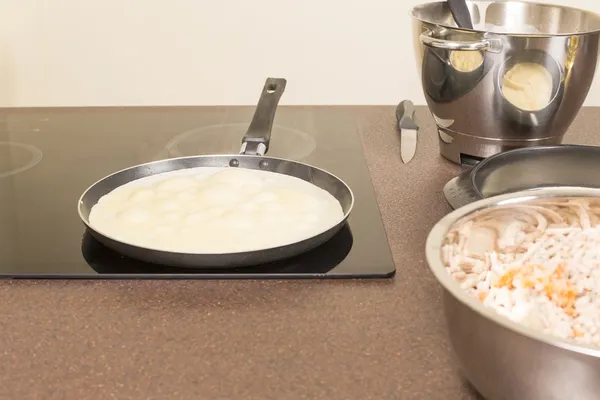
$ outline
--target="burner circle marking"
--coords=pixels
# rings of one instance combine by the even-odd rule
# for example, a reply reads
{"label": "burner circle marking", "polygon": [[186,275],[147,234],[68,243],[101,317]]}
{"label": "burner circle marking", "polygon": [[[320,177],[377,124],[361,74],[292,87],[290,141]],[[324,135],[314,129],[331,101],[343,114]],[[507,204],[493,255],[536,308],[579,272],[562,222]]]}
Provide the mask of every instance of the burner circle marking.
{"label": "burner circle marking", "polygon": [[[6,156],[11,152],[10,148],[17,148],[21,151],[29,152],[29,160],[15,167],[10,166],[13,169],[3,170],[0,167],[0,178],[5,178],[28,170],[34,167],[42,160],[43,152],[38,148],[32,145],[18,142],[0,142],[0,157],[3,152]],[[7,149],[4,152],[3,149]]]}
{"label": "burner circle marking", "polygon": [[[248,127],[249,123],[232,123],[206,126],[197,128],[181,133],[174,137],[167,143],[166,148],[171,157],[181,157],[185,156],[218,154],[232,152],[237,153],[242,143],[242,138]],[[281,158],[300,160],[304,159],[316,149],[316,142],[314,138],[305,132],[299,130],[278,125],[273,125],[273,132],[276,137],[272,137],[270,147],[279,153]],[[232,141],[237,141],[237,148],[231,149]],[[196,139],[196,146],[184,143],[191,139],[192,144]]]}

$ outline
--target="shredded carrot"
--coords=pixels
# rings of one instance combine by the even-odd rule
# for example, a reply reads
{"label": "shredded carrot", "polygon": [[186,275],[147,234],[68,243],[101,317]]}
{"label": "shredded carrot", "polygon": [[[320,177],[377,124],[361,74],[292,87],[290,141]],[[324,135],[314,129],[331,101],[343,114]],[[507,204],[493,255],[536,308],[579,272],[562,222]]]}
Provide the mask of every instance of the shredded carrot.
{"label": "shredded carrot", "polygon": [[511,289],[514,288],[514,281],[516,278],[520,278],[525,288],[533,288],[535,285],[535,283],[530,277],[533,273],[534,266],[526,266],[520,269],[511,269],[501,276],[495,284],[496,287],[507,287]]}
{"label": "shredded carrot", "polygon": [[581,331],[577,329],[573,329],[573,336],[576,337],[580,337],[584,336],[584,333]]}
{"label": "shredded carrot", "polygon": [[548,282],[544,287],[545,292],[547,297],[552,300],[553,294],[555,291],[555,286],[553,282]]}
{"label": "shredded carrot", "polygon": [[534,270],[542,267],[535,265],[529,265],[519,269],[511,269],[499,278],[495,284],[496,287],[506,287],[513,290],[515,279],[520,279],[524,288],[534,288],[536,284],[542,284],[546,296],[558,306],[562,308],[567,315],[576,316],[575,303],[577,292],[575,287],[565,276],[564,266],[561,263],[549,277],[541,278],[543,277],[534,278],[532,277]]}
{"label": "shredded carrot", "polygon": [[534,288],[536,283],[535,281],[529,279],[524,281],[523,282],[523,287],[529,289]]}
{"label": "shredded carrot", "polygon": [[482,302],[487,298],[488,293],[486,292],[480,292],[478,295],[478,299],[481,303]]}
{"label": "shredded carrot", "polygon": [[545,292],[549,299],[564,310],[567,315],[574,316],[577,314],[575,309],[576,289],[574,285],[565,278],[564,267],[561,263],[555,270],[550,279],[553,281],[549,281],[545,286]]}
{"label": "shredded carrot", "polygon": [[517,269],[513,269],[508,271],[503,275],[501,276],[495,284],[496,287],[505,287],[514,288],[513,284],[514,278],[518,275],[519,271]]}

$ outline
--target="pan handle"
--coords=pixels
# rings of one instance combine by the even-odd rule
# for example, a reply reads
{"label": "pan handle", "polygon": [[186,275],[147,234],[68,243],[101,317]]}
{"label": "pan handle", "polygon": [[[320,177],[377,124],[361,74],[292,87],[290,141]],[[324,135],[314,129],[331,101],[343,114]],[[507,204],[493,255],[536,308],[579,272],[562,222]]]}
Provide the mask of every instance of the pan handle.
{"label": "pan handle", "polygon": [[277,108],[280,99],[285,89],[286,84],[286,80],[282,78],[268,78],[265,83],[257,106],[254,115],[247,132],[243,138],[240,154],[263,156],[268,150],[272,128]]}

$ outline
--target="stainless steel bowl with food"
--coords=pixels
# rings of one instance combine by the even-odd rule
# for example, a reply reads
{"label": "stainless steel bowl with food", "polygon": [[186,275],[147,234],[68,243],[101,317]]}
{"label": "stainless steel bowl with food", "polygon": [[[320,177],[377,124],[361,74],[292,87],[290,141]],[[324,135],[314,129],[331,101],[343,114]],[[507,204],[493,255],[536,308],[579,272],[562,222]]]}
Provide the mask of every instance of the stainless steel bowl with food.
{"label": "stainless steel bowl with food", "polygon": [[426,247],[427,260],[431,270],[444,290],[444,311],[450,340],[465,376],[486,399],[536,399],[553,400],[598,398],[600,391],[600,233],[600,189],[563,187],[531,190],[492,197],[475,202],[452,212],[438,222],[428,236]]}
{"label": "stainless steel bowl with food", "polygon": [[505,150],[521,147],[559,144],[586,98],[594,77],[598,57],[600,30],[600,16],[592,12],[564,6],[513,0],[501,1],[467,1],[474,29],[457,28],[446,1],[421,4],[412,8],[414,48],[426,101],[438,125],[440,151],[443,156],[457,163],[463,162],[462,158],[484,158]]}

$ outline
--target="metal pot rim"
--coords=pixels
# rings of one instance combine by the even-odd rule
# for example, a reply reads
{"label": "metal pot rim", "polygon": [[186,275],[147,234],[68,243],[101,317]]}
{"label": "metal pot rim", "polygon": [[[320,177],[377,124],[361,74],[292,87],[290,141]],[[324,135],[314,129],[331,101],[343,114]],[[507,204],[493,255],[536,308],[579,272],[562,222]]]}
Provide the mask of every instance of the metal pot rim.
{"label": "metal pot rim", "polygon": [[571,340],[562,339],[527,327],[512,321],[506,317],[499,315],[493,310],[485,306],[466,292],[451,276],[445,269],[441,256],[441,245],[449,229],[459,220],[474,212],[495,206],[518,203],[539,198],[564,197],[600,197],[600,188],[572,187],[547,187],[538,189],[527,190],[495,196],[476,201],[451,212],[442,218],[431,230],[426,241],[426,258],[429,268],[443,288],[457,300],[478,314],[504,328],[534,340],[562,349],[594,357],[600,358],[600,348],[588,345],[580,344]]}
{"label": "metal pot rim", "polygon": [[409,11],[409,15],[413,18],[421,22],[456,31],[460,31],[483,34],[490,34],[507,37],[522,37],[541,38],[554,37],[575,36],[591,34],[600,32],[600,15],[594,12],[579,8],[552,3],[545,3],[533,1],[513,0],[492,0],[489,4],[498,3],[525,3],[532,6],[548,7],[549,8],[554,7],[581,13],[595,19],[598,28],[589,30],[576,32],[550,33],[512,33],[510,32],[502,33],[476,29],[460,28],[456,26],[440,23],[432,20],[420,18],[416,15],[418,11],[427,7],[443,6],[447,1],[438,1],[418,4]]}

